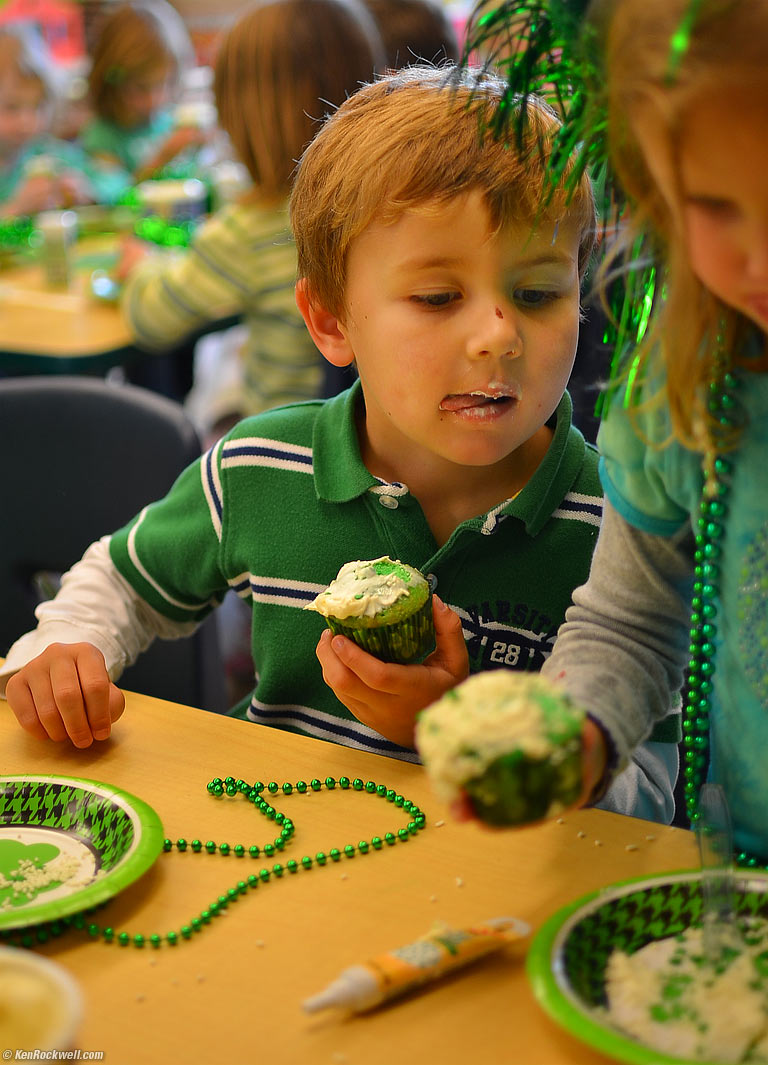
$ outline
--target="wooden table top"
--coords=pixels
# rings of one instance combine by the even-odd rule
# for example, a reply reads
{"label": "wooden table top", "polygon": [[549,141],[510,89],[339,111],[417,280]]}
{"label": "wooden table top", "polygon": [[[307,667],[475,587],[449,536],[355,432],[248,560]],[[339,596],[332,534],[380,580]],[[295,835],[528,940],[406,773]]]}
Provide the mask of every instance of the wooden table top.
{"label": "wooden table top", "polygon": [[[159,813],[167,837],[262,844],[273,837],[252,805],[238,798],[213,798],[205,787],[214,776],[283,782],[346,775],[385,784],[418,804],[427,816],[426,828],[407,842],[260,884],[190,941],[158,949],[111,946],[73,930],[39,948],[74,974],[85,996],[85,1014],[78,1045],[84,1051],[104,1051],[106,1065],[212,1065],[218,1061],[291,1065],[601,1065],[609,1060],[560,1029],[536,1003],[524,973],[524,942],[417,993],[368,1014],[349,1016],[335,1010],[307,1016],[300,1003],[326,986],[345,967],[420,937],[438,920],[458,928],[508,913],[529,922],[535,931],[548,916],[588,891],[626,878],[698,866],[692,833],[598,811],[582,811],[534,828],[495,832],[455,822],[433,794],[421,767],[127,693],[127,708],[111,740],[84,751],[31,739],[19,729],[7,705],[0,702],[0,747],[4,774],[64,774],[107,782],[141,797]],[[174,852],[162,854],[143,877],[106,905],[98,920],[135,934],[174,931],[265,861]],[[279,798],[275,805],[296,822],[296,832],[282,862],[403,828],[408,816],[381,798],[338,789]]]}
{"label": "wooden table top", "polygon": [[80,363],[118,361],[117,355],[133,347],[132,334],[117,305],[96,299],[89,286],[92,270],[109,262],[114,252],[116,237],[86,237],[73,248],[72,282],[68,288],[48,288],[41,263],[35,262],[5,268],[0,273],[0,366],[6,368],[15,356],[24,356],[36,367],[42,356],[53,364],[59,364]]}

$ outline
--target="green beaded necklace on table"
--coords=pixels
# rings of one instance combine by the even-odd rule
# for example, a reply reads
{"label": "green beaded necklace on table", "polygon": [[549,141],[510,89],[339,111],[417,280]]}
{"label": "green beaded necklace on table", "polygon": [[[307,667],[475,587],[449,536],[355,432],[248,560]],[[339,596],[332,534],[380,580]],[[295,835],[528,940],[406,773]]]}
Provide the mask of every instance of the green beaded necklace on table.
{"label": "green beaded necklace on table", "polygon": [[32,947],[46,942],[72,928],[85,931],[94,940],[139,948],[173,946],[192,939],[242,897],[273,880],[337,863],[407,842],[426,826],[426,817],[417,805],[384,785],[345,776],[281,784],[273,781],[266,785],[259,780],[252,785],[228,775],[225,779],[217,777],[208,783],[207,791],[216,798],[243,796],[265,818],[280,827],[274,840],[261,846],[221,843],[210,840],[204,843],[199,839],[165,839],[163,850],[195,854],[217,855],[236,861],[270,859],[281,855],[295,833],[295,823],[263,796],[265,790],[269,796],[316,793],[322,790],[358,791],[377,797],[403,810],[410,817],[407,826],[371,838],[302,857],[299,861],[273,862],[242,878],[205,908],[176,931],[149,934],[121,931],[93,920],[94,910],[40,925],[24,931],[1,933],[0,939],[15,946]]}
{"label": "green beaded necklace on table", "polygon": [[[699,818],[697,803],[700,788],[706,777],[709,760],[709,716],[715,668],[719,583],[734,462],[733,458],[722,453],[722,437],[741,427],[743,417],[737,393],[743,381],[730,370],[720,342],[713,372],[708,388],[707,406],[716,423],[703,462],[704,480],[695,532],[694,581],[690,625],[689,655],[683,712],[683,774],[686,811],[693,828]],[[737,851],[733,856],[738,865],[754,869],[768,869],[764,861],[744,851]]]}

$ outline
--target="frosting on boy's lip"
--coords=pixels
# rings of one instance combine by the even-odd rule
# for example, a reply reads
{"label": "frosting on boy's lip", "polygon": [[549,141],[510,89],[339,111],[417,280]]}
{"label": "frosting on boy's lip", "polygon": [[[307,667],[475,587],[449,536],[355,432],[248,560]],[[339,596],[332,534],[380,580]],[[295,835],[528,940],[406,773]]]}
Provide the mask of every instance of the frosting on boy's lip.
{"label": "frosting on boy's lip", "polygon": [[485,389],[476,389],[466,393],[459,393],[446,395],[438,406],[441,411],[454,412],[476,408],[499,406],[505,406],[520,399],[520,392],[517,387],[496,386],[492,385]]}

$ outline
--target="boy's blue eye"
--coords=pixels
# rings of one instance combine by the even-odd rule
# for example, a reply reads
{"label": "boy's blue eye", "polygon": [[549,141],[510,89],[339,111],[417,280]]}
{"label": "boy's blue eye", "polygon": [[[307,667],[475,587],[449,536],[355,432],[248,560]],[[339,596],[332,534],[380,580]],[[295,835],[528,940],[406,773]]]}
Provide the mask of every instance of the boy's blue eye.
{"label": "boy's blue eye", "polygon": [[533,307],[537,307],[548,304],[558,298],[558,293],[552,290],[532,289],[517,289],[514,293],[514,299],[525,306]]}
{"label": "boy's blue eye", "polygon": [[460,298],[458,292],[438,292],[421,295],[415,295],[412,297],[413,301],[421,305],[431,308],[442,308],[448,306]]}

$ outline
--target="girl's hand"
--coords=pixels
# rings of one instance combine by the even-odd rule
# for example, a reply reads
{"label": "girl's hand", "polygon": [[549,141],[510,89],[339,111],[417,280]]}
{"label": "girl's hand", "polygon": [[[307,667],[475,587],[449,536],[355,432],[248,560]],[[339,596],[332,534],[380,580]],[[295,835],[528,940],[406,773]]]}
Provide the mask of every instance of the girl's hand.
{"label": "girl's hand", "polygon": [[582,793],[575,807],[581,807],[588,804],[604,776],[608,757],[605,737],[602,731],[591,719],[586,718],[582,733]]}
{"label": "girl's hand", "polygon": [[37,738],[62,742],[68,738],[77,748],[87,748],[95,740],[109,738],[112,723],[122,715],[125,705],[124,696],[110,680],[103,655],[96,647],[88,643],[65,644],[53,643],[7,681],[6,697],[21,727]]}
{"label": "girl's hand", "polygon": [[316,653],[323,669],[323,677],[339,699],[358,719],[395,743],[413,748],[416,717],[418,713],[467,677],[469,670],[468,656],[459,617],[437,597],[433,595],[433,614],[437,648],[422,664],[404,665],[383,662],[363,650],[351,640],[325,630],[317,646]]}
{"label": "girl's hand", "polygon": [[[602,732],[591,719],[586,717],[582,732],[582,791],[577,802],[557,815],[583,807],[588,803],[604,775],[607,759],[605,740]],[[457,821],[475,821],[485,827],[490,827],[476,817],[471,801],[464,791],[451,805],[451,813]],[[524,827],[543,822],[528,822]]]}

